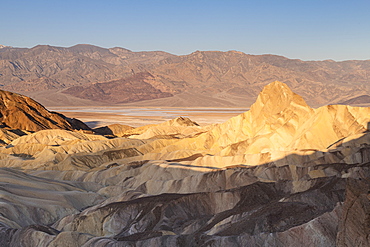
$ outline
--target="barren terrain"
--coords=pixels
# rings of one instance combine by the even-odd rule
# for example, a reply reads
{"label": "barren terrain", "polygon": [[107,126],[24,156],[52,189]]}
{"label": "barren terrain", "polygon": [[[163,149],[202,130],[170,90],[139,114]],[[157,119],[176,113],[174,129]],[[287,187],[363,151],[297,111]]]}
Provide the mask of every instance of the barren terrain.
{"label": "barren terrain", "polygon": [[69,106],[126,104],[132,106],[201,107],[249,107],[255,100],[261,89],[266,85],[277,80],[284,82],[307,101],[310,106],[317,107],[329,104],[345,103],[350,104],[370,104],[370,88],[369,84],[370,60],[356,60],[336,62],[331,60],[319,61],[305,61],[273,55],[252,55],[234,51],[223,52],[215,51],[197,51],[188,55],[178,56],[161,51],[135,52],[119,47],[107,49],[90,45],[77,45],[69,48],[40,45],[29,49],[6,47],[0,49],[0,89],[26,94],[48,106]]}
{"label": "barren terrain", "polygon": [[[370,184],[370,108],[334,104],[312,109],[302,97],[294,93],[286,84],[277,81],[265,86],[250,109],[237,115],[232,108],[223,112],[236,115],[221,123],[201,126],[185,116],[162,121],[176,115],[178,109],[98,108],[64,108],[66,113],[80,114],[77,110],[85,109],[85,114],[100,111],[102,119],[121,112],[142,118],[146,115],[161,118],[161,123],[135,127],[118,124],[92,129],[70,124],[78,121],[47,110],[36,102],[24,96],[1,91],[3,106],[13,106],[11,111],[1,111],[0,182],[0,246],[224,246],[370,246],[370,202],[369,198]],[[182,109],[194,115],[220,114],[219,109]],[[8,119],[22,113],[22,125]],[[58,120],[61,124],[48,125]],[[32,130],[30,126],[41,128]]]}

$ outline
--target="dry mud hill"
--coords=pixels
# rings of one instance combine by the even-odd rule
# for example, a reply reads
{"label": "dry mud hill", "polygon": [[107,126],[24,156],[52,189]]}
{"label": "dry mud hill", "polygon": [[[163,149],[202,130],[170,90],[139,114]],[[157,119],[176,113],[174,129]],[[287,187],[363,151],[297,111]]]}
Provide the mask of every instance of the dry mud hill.
{"label": "dry mud hill", "polygon": [[0,90],[0,121],[1,127],[15,130],[28,131],[32,132],[47,129],[64,129],[68,130],[79,129],[90,129],[83,123],[76,119],[71,119],[67,118],[61,114],[49,111],[40,104],[28,97],[18,94]]}
{"label": "dry mud hill", "polygon": [[203,127],[185,118],[178,118],[159,125],[152,125],[138,128],[108,127],[111,131],[118,129],[120,137],[113,138],[64,130],[44,130],[17,138],[7,146],[0,148],[0,246],[370,246],[370,228],[368,223],[370,218],[370,133],[368,129],[370,109],[345,106],[327,106],[316,109],[310,108],[300,96],[294,93],[283,83],[275,82],[265,87],[250,110],[221,124]]}

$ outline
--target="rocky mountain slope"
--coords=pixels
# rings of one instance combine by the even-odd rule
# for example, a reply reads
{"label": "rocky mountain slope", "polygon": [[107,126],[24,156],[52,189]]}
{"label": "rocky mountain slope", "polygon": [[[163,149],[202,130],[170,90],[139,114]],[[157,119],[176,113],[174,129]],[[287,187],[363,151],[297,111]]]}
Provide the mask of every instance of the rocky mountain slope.
{"label": "rocky mountain slope", "polygon": [[132,76],[122,79],[115,80],[107,82],[99,83],[95,83],[91,85],[85,86],[73,86],[62,92],[79,98],[92,100],[96,100],[101,102],[112,103],[125,103],[169,97],[174,96],[170,93],[164,92],[150,85],[154,83],[155,79],[150,73],[141,72]]}
{"label": "rocky mountain slope", "polygon": [[63,129],[67,130],[80,129],[90,129],[85,124],[76,119],[70,119],[58,113],[52,112],[49,111],[40,104],[28,97],[18,94],[6,91],[0,90],[0,123],[2,128],[24,131],[29,131],[33,132],[45,129]]}
{"label": "rocky mountain slope", "polygon": [[[131,80],[136,89],[131,92],[132,97],[124,101],[148,100],[152,97],[140,97],[139,90],[151,96],[154,89],[163,92],[152,98],[173,96],[172,106],[210,106],[247,106],[253,103],[261,89],[266,85],[276,80],[282,81],[298,93],[312,106],[321,106],[329,103],[350,102],[357,97],[370,95],[369,77],[370,71],[370,61],[348,61],[336,62],[331,60],[319,61],[305,61],[272,55],[250,55],[234,51],[225,52],[211,51],[197,51],[189,55],[177,56],[167,53],[158,51],[152,52],[134,52],[121,48],[113,48],[107,49],[90,45],[77,45],[69,48],[40,45],[29,49],[6,47],[0,50],[0,85],[3,89],[32,95],[41,100],[50,95],[64,99],[66,105],[74,103],[60,96],[64,91],[99,104],[99,100],[111,103],[120,102],[114,97],[101,97],[102,92],[96,94],[89,94],[85,91],[97,91],[96,86],[102,84],[111,87],[121,80]],[[149,73],[154,77],[147,81],[152,87],[142,87],[142,80],[132,81],[133,76],[142,72]],[[165,100],[145,101],[145,105],[169,105],[167,97]],[[361,104],[370,103],[368,98],[362,97]],[[121,88],[116,92],[125,94],[125,90]],[[186,102],[181,101],[182,97],[188,98]],[[52,104],[52,100],[47,100],[47,104]],[[198,100],[207,96],[207,100]],[[70,87],[74,89],[63,91]],[[40,91],[46,92],[40,95]]]}
{"label": "rocky mountain slope", "polygon": [[360,95],[362,96],[355,97],[350,99],[343,102],[340,102],[340,104],[347,105],[355,104],[359,105],[364,104],[368,104],[370,101],[370,96],[368,95]]}
{"label": "rocky mountain slope", "polygon": [[370,188],[370,133],[368,129],[370,118],[370,108],[351,107],[342,105],[326,106],[316,109],[310,108],[302,97],[292,92],[286,84],[275,82],[264,87],[250,110],[221,124],[201,127],[189,119],[179,118],[161,124],[132,128],[115,125],[97,131],[108,136],[61,130],[43,130],[17,138],[5,147],[0,148],[0,246],[248,246],[369,246],[370,234],[369,220],[370,214],[369,192]]}

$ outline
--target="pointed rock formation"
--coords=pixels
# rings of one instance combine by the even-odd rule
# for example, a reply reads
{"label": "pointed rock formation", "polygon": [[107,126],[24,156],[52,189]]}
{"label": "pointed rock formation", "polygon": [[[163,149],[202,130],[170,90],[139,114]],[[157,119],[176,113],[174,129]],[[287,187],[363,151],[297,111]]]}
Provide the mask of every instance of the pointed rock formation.
{"label": "pointed rock formation", "polygon": [[182,140],[170,147],[166,147],[166,150],[194,149],[205,150],[213,155],[229,156],[266,153],[267,156],[274,152],[289,152],[309,150],[320,150],[325,149],[338,140],[347,136],[361,133],[367,130],[367,126],[370,121],[370,108],[363,108],[340,105],[334,105],[324,106],[317,109],[313,109],[306,104],[302,97],[292,92],[286,84],[279,82],[275,82],[266,86],[259,95],[255,103],[252,105],[250,110],[238,116],[234,117],[222,124],[217,125],[209,131],[191,140],[186,139]]}
{"label": "pointed rock formation", "polygon": [[291,89],[284,83],[277,81],[272,83],[265,86],[258,96],[256,102],[252,105],[251,110],[251,114],[256,117],[262,120],[268,120],[272,115],[276,115],[288,110],[293,111],[297,114],[301,114],[303,112],[298,109],[303,109],[305,110],[309,107],[301,96],[298,95],[291,91]]}
{"label": "pointed rock formation", "polygon": [[[313,112],[313,111],[300,96],[292,92],[286,84],[276,81],[264,87],[264,88],[257,98],[256,102],[252,105],[250,110],[216,127],[212,133],[217,138],[212,146],[215,147],[220,146],[220,148],[249,139],[249,143],[254,142],[263,142],[263,146],[257,147],[249,148],[250,152],[260,152],[264,149],[273,146],[278,146],[282,148],[282,143],[286,143],[292,140],[297,130]],[[266,137],[268,140],[263,141]]]}

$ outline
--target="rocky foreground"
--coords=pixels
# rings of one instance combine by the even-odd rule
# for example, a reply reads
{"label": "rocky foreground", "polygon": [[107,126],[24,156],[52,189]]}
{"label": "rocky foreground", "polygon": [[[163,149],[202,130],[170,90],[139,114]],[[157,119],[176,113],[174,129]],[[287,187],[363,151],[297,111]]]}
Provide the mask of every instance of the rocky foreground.
{"label": "rocky foreground", "polygon": [[134,128],[127,126],[115,125],[93,130],[79,130],[60,127],[35,131],[14,130],[8,126],[1,137],[4,146],[0,148],[0,246],[370,246],[370,134],[369,129],[370,109],[337,105],[326,106],[316,109],[310,108],[301,97],[295,94],[283,83],[275,82],[264,87],[250,110],[221,124],[201,127],[187,118],[178,118],[162,124]]}

